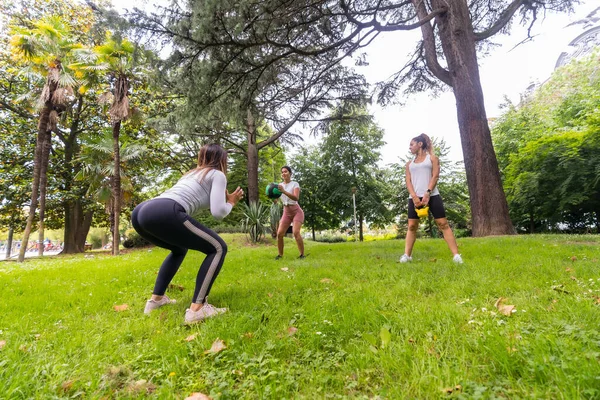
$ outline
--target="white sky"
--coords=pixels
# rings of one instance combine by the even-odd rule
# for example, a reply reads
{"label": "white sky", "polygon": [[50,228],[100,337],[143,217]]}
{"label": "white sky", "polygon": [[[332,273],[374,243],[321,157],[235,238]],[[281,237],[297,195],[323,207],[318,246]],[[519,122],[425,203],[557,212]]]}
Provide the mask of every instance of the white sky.
{"label": "white sky", "polygon": [[[571,22],[582,19],[600,5],[598,0],[582,0],[581,4],[576,6],[573,14],[559,13],[547,14],[544,19],[540,18],[532,31],[534,39],[515,48],[514,46],[526,39],[526,30],[517,23],[519,17],[513,21],[513,27],[509,36],[495,36],[494,41],[502,45],[491,50],[490,56],[479,58],[481,79],[488,118],[497,117],[501,114],[500,105],[508,98],[514,103],[518,103],[520,96],[532,82],[544,82],[551,74],[559,55],[566,50],[569,43],[585,30],[582,25],[567,27]],[[404,106],[389,106],[385,108],[375,105],[370,109],[377,123],[385,132],[384,139],[387,143],[382,150],[382,165],[398,161],[398,157],[405,155],[411,138],[423,132],[434,137],[443,137],[451,148],[450,158],[454,160],[462,160],[462,154],[454,96],[450,90],[435,98],[428,93],[415,94],[406,99]],[[369,46],[367,59],[370,66],[358,68],[371,84],[386,79],[403,66],[420,34],[419,30],[414,31],[389,33],[382,35]],[[162,0],[112,0],[120,8],[147,8],[152,4]],[[311,142],[311,138],[305,137],[306,142]]]}

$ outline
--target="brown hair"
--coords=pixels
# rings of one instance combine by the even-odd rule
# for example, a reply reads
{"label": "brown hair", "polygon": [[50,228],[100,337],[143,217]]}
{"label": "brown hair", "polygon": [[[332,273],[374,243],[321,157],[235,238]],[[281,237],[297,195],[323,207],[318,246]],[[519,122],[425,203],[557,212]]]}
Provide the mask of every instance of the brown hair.
{"label": "brown hair", "polygon": [[434,155],[433,143],[432,142],[428,135],[424,134],[426,133],[422,133],[411,140],[417,143],[422,143],[422,150],[425,151],[431,155]]}
{"label": "brown hair", "polygon": [[215,169],[220,171],[225,174],[227,173],[227,151],[217,144],[210,144],[202,146],[198,153],[198,166],[187,173],[188,174],[203,170],[201,181],[209,171]]}

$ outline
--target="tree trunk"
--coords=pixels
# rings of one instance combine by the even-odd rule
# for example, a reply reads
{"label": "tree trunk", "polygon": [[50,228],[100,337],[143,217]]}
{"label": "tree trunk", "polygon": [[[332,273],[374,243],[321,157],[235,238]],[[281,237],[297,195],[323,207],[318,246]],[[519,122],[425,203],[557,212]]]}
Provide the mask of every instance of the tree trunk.
{"label": "tree trunk", "polygon": [[[83,203],[81,199],[84,195],[85,189],[82,188],[72,195],[67,197],[63,204],[65,225],[64,232],[62,253],[68,254],[72,254],[84,252],[85,238],[89,230],[89,225],[86,229],[85,220],[88,213],[93,214],[93,212],[83,213]],[[77,142],[77,134],[83,110],[84,102],[84,97],[78,94],[77,108],[70,129],[70,134],[66,137],[58,137],[63,140],[64,148],[64,165],[65,165],[63,177],[64,181],[64,191],[69,194],[73,189],[74,176],[79,172],[80,168],[79,163],[73,163],[73,159],[79,152],[79,146]],[[83,239],[81,231],[84,231]]]}
{"label": "tree trunk", "polygon": [[12,226],[9,227],[7,242],[6,247],[6,253],[5,260],[7,260],[10,258],[11,254],[12,247],[13,241],[13,234],[14,230]]}
{"label": "tree trunk", "polygon": [[509,214],[505,195],[503,190],[496,157],[487,120],[477,61],[475,42],[468,6],[466,0],[454,0],[449,2],[444,0],[432,0],[432,8],[445,6],[449,8],[447,12],[435,18],[440,32],[439,36],[447,62],[457,106],[457,112],[472,214],[473,236],[481,236],[511,234],[515,233]]}
{"label": "tree trunk", "polygon": [[45,134],[48,125],[50,110],[51,112],[51,104],[48,100],[45,105],[40,114],[40,117],[38,125],[38,132],[34,157],[34,164],[32,190],[30,207],[25,229],[22,240],[18,258],[18,262],[24,262],[25,254],[28,244],[38,203],[38,198],[40,178],[40,172],[42,161],[42,156]]}
{"label": "tree trunk", "polygon": [[46,200],[47,186],[47,174],[48,170],[51,145],[51,131],[47,131],[44,137],[44,142],[42,148],[42,158],[40,170],[40,187],[39,214],[38,237],[38,255],[43,257],[44,247],[44,240],[45,224],[44,224]]}
{"label": "tree trunk", "polygon": [[256,141],[256,127],[254,118],[250,109],[248,109],[247,116],[247,138],[248,146],[247,155],[248,193],[248,200],[249,204],[259,201],[258,180],[258,147]]}
{"label": "tree trunk", "polygon": [[535,232],[535,221],[533,211],[532,213],[531,211],[529,220],[530,226],[529,231],[530,234],[534,234]]}
{"label": "tree trunk", "polygon": [[363,219],[362,215],[359,214],[358,218],[359,220],[359,241],[362,242],[364,241],[363,230]]}
{"label": "tree trunk", "polygon": [[72,254],[84,252],[85,248],[85,240],[90,228],[93,215],[93,211],[88,211],[84,213],[83,208],[82,201],[78,199],[76,200],[65,203],[65,224],[64,241],[62,253],[68,254]]}
{"label": "tree trunk", "polygon": [[113,182],[113,211],[114,219],[113,242],[113,255],[119,255],[120,238],[119,231],[119,223],[121,204],[121,191],[120,168],[120,155],[119,138],[121,122],[119,121],[113,124],[113,145],[114,159]]}

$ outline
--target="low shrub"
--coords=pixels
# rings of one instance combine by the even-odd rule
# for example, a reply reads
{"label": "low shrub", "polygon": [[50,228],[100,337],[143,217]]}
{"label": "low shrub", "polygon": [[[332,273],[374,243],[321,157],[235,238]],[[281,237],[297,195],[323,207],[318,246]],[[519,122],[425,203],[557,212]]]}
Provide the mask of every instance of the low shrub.
{"label": "low shrub", "polygon": [[130,233],[128,237],[123,241],[123,246],[126,248],[135,248],[144,247],[150,245],[150,242],[149,242],[138,234],[137,232],[132,232],[134,233]]}

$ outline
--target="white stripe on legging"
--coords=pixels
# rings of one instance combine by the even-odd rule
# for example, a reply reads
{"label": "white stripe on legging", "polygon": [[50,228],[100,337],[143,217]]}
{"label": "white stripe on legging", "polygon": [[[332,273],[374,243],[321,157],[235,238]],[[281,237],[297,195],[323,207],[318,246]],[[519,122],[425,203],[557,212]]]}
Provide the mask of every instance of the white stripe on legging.
{"label": "white stripe on legging", "polygon": [[223,250],[221,245],[217,240],[207,233],[203,231],[194,225],[189,221],[185,221],[184,226],[188,228],[191,232],[210,243],[216,250],[216,254],[212,262],[209,267],[207,274],[203,282],[201,287],[197,298],[195,302],[197,303],[204,297],[210,283],[212,281],[215,270],[222,257]]}

